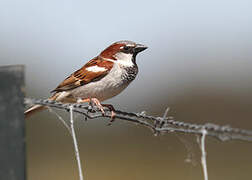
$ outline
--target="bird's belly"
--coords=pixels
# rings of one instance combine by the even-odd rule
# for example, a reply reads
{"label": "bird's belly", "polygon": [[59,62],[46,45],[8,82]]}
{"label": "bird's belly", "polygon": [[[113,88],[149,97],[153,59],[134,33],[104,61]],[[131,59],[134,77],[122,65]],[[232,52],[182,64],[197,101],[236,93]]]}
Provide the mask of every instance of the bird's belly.
{"label": "bird's belly", "polygon": [[112,82],[108,82],[104,83],[100,82],[93,82],[88,84],[77,88],[73,90],[72,94],[74,98],[79,99],[96,98],[100,100],[101,101],[103,101],[117,95],[122,91],[129,85],[127,84],[119,84],[121,83],[116,84]]}
{"label": "bird's belly", "polygon": [[72,94],[74,98],[78,99],[95,98],[99,99],[101,101],[111,98],[117,95],[121,92],[128,86],[130,82],[127,82],[122,80],[122,75],[127,72],[119,68],[114,68],[109,74],[100,80],[93,82],[87,83],[89,84],[84,85],[72,90]]}

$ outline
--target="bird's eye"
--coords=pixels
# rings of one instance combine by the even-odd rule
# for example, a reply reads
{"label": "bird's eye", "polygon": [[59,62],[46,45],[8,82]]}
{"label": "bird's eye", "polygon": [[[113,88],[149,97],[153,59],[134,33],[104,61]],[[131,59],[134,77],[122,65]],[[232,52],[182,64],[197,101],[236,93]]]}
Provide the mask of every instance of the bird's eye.
{"label": "bird's eye", "polygon": [[127,51],[131,48],[128,46],[124,46],[123,50],[124,49],[126,51]]}

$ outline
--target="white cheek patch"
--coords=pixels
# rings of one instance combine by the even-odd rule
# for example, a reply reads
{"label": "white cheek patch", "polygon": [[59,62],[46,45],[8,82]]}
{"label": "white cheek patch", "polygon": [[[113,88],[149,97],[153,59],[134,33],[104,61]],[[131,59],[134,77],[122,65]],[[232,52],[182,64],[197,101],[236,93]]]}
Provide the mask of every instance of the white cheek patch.
{"label": "white cheek patch", "polygon": [[129,67],[134,66],[133,62],[132,61],[132,56],[133,56],[132,54],[128,54],[121,52],[118,53],[114,55],[117,60],[118,61],[114,61],[117,63],[121,65]]}
{"label": "white cheek patch", "polygon": [[95,72],[100,72],[108,70],[104,67],[100,67],[96,65],[95,66],[91,66],[85,69],[88,71]]}

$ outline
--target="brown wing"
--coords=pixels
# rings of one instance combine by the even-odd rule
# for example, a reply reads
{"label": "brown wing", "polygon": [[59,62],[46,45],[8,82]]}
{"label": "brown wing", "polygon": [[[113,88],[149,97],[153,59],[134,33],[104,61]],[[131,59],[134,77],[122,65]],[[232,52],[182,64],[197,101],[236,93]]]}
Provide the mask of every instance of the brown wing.
{"label": "brown wing", "polygon": [[[58,87],[51,92],[58,92],[70,90],[78,87],[101,79],[109,73],[113,66],[113,62],[107,61],[99,57],[97,57],[91,60],[80,69],[76,71],[68,77],[61,83],[60,83]],[[87,68],[91,67],[94,66],[102,67],[105,69],[102,71],[88,71]]]}

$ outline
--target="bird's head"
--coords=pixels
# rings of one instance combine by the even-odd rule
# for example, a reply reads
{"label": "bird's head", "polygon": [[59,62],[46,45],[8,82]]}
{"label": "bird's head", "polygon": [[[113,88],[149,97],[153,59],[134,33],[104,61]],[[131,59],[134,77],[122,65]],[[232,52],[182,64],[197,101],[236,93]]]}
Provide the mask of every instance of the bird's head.
{"label": "bird's head", "polygon": [[115,43],[114,43],[107,48],[101,52],[100,57],[112,61],[117,62],[122,65],[127,66],[133,66],[135,63],[136,65],[136,55],[142,51],[143,51],[148,48],[147,47],[147,46],[140,44],[134,43],[136,42],[129,41],[123,40],[125,41],[119,41]]}

